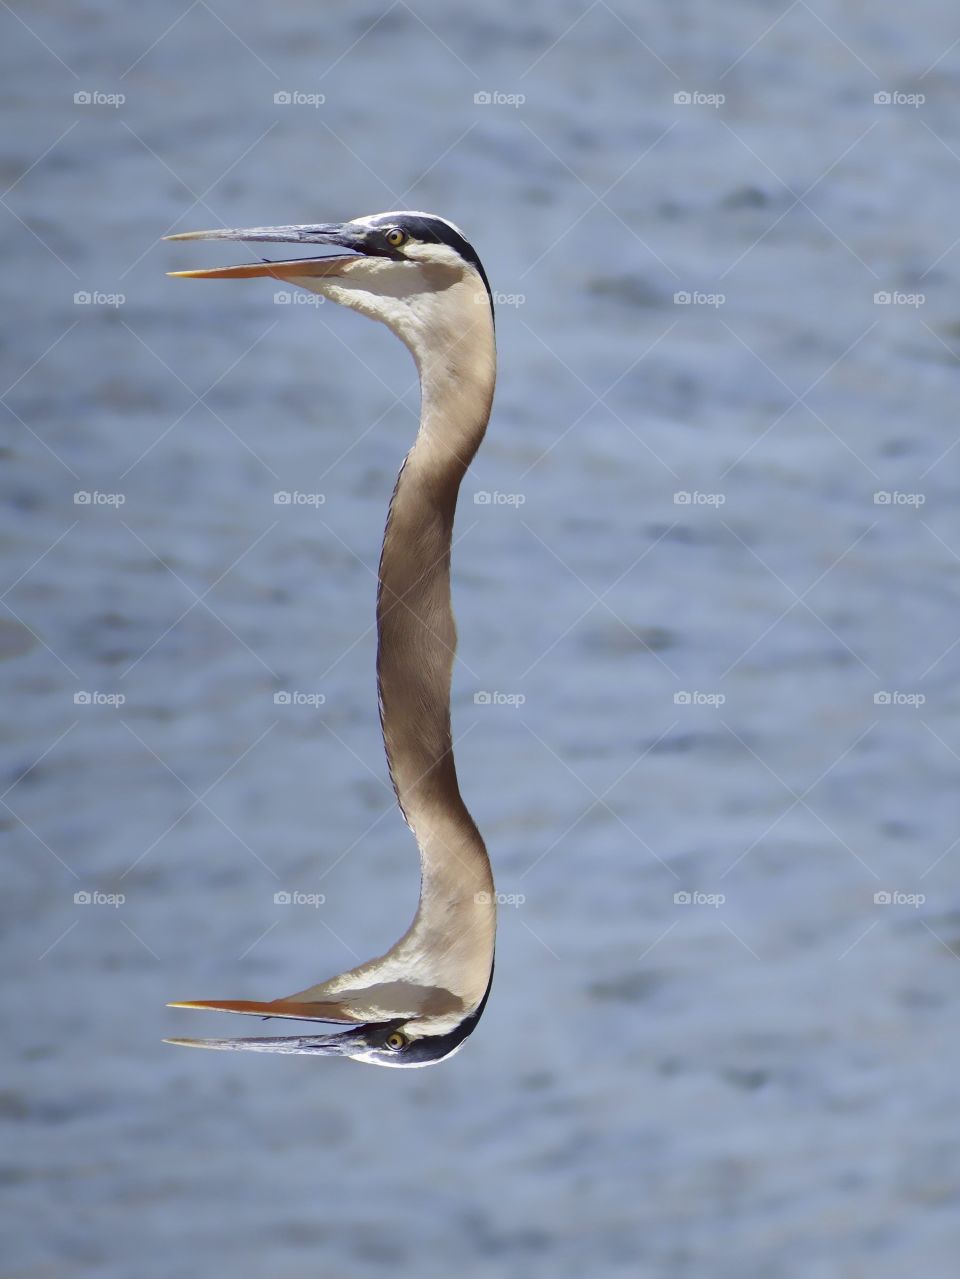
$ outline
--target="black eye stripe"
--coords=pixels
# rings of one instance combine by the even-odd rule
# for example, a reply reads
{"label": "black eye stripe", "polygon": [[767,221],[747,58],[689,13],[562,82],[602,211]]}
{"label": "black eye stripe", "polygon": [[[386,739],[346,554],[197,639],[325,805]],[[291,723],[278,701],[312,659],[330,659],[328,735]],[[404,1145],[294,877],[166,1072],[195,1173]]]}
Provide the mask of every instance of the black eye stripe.
{"label": "black eye stripe", "polygon": [[492,305],[492,295],[486,274],[476,250],[460,233],[444,221],[426,216],[409,216],[386,219],[381,226],[371,228],[382,248],[377,251],[400,260],[404,255],[387,241],[386,236],[393,229],[402,230],[410,239],[427,243],[441,243],[450,247],[475,268],[483,281]]}
{"label": "black eye stripe", "polygon": [[451,1053],[473,1032],[483,1013],[491,990],[493,977],[493,965],[491,965],[490,977],[482,1000],[476,1010],[450,1032],[441,1036],[425,1036],[408,1040],[404,1047],[404,1058],[407,1063],[440,1061]]}

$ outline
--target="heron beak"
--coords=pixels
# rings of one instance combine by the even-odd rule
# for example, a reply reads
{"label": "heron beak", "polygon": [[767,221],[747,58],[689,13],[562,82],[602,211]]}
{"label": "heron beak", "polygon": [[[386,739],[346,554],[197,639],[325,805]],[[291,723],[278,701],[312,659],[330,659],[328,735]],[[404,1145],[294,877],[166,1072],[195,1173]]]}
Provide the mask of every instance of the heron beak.
{"label": "heron beak", "polygon": [[354,1015],[345,1005],[331,1002],[301,1002],[280,999],[272,1001],[228,1000],[176,1001],[168,1003],[167,1007],[193,1009],[204,1011],[220,1011],[260,1016],[264,1018],[278,1018],[332,1022],[357,1023],[365,1019]]}
{"label": "heron beak", "polygon": [[221,1050],[232,1050],[296,1054],[305,1054],[350,1056],[367,1047],[366,1037],[369,1026],[363,1024],[333,1034],[217,1039],[169,1038],[162,1041],[173,1045]]}
{"label": "heron beak", "polygon": [[219,268],[168,272],[170,276],[178,278],[248,278],[267,277],[289,282],[296,277],[337,275],[344,262],[352,261],[362,254],[356,232],[341,224],[317,224],[313,225],[266,227],[239,229],[219,229],[178,233],[163,238],[170,241],[193,240],[224,240],[248,243],[293,243],[303,245],[327,245],[349,249],[350,253],[314,258],[286,260],[281,262],[262,262]]}
{"label": "heron beak", "polygon": [[352,1043],[342,1043],[354,1032],[344,1032],[340,1034],[316,1036],[262,1037],[223,1039],[167,1038],[163,1042],[181,1046],[219,1050],[239,1050],[294,1054],[348,1055]]}

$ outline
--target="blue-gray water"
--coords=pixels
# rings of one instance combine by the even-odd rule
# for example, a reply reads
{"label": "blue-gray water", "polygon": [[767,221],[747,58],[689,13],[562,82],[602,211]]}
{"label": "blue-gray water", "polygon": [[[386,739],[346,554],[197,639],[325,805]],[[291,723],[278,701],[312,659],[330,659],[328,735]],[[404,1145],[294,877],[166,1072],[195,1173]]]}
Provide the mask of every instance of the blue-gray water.
{"label": "blue-gray water", "polygon": [[[5,881],[4,1278],[343,1275],[843,1279],[953,1276],[960,1244],[958,1098],[958,459],[960,26],[947,5],[826,3],[441,4],[14,3],[3,22],[4,435]],[[246,1033],[248,1024],[164,1009],[172,997],[277,997],[391,944],[415,907],[417,859],[388,789],[375,713],[373,606],[379,537],[396,469],[416,427],[417,397],[411,360],[387,332],[331,307],[276,302],[268,282],[183,283],[164,271],[243,259],[220,246],[159,244],[172,229],[338,219],[400,206],[435,210],[464,225],[499,295],[500,384],[489,436],[464,486],[453,565],[461,645],[453,706],[460,774],[504,893],[495,987],[481,1027],[457,1059],[429,1072],[378,1071],[347,1062],[188,1053],[160,1044],[163,1034]],[[324,896],[323,905],[275,903],[282,892]],[[324,498],[276,504],[277,491]]]}

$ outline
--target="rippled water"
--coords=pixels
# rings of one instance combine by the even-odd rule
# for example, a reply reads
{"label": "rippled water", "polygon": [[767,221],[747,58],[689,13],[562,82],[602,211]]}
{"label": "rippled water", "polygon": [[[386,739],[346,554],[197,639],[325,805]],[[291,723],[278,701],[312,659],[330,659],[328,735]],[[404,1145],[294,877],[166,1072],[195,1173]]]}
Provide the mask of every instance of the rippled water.
{"label": "rippled water", "polygon": [[[2,1276],[366,1275],[895,1277],[953,1275],[957,1250],[957,758],[957,180],[960,90],[955,17],[942,5],[617,4],[316,6],[281,0],[265,8],[38,4],[5,14],[5,315],[5,616],[6,962],[3,1180],[9,1221]],[[187,1054],[160,1045],[161,1035],[232,1028],[164,1009],[167,998],[283,994],[380,951],[404,928],[416,900],[416,852],[391,803],[378,734],[373,676],[375,568],[386,502],[417,417],[412,365],[388,333],[333,308],[277,303],[268,284],[172,282],[165,270],[237,258],[157,241],[169,229],[337,219],[397,206],[434,209],[465,226],[499,294],[500,385],[489,436],[464,488],[454,559],[461,644],[453,704],[461,777],[505,893],[494,992],[480,1030],[452,1064],[426,1073],[372,1071],[347,1062]],[[323,905],[275,903],[275,893],[323,894]],[[283,506],[278,490],[324,496]],[[274,704],[280,690],[323,704]],[[926,99],[875,103],[887,91]]]}

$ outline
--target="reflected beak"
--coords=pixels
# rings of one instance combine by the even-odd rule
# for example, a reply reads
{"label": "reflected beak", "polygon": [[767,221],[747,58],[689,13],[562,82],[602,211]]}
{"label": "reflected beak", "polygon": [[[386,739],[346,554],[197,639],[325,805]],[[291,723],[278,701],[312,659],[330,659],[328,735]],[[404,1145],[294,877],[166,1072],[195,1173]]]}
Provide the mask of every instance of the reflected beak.
{"label": "reflected beak", "polygon": [[336,275],[344,263],[362,256],[362,242],[356,231],[341,224],[317,224],[313,225],[266,227],[239,229],[218,229],[174,234],[163,238],[171,241],[192,240],[224,240],[248,243],[291,243],[303,245],[321,245],[349,249],[348,253],[315,258],[295,259],[278,262],[262,262],[219,268],[169,272],[171,276],[178,278],[244,278],[269,277],[288,282],[297,277]]}

